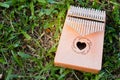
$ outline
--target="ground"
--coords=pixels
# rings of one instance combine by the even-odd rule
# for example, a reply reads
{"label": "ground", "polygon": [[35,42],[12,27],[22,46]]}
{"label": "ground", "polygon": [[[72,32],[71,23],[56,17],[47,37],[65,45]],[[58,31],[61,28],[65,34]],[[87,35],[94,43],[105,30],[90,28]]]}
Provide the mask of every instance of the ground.
{"label": "ground", "polygon": [[[120,26],[120,1],[118,0],[0,0],[0,74],[2,74],[2,79],[9,80],[120,80],[120,48],[119,50],[120,44],[119,32]],[[73,70],[59,67],[55,67],[53,63],[55,54],[57,48],[65,18],[66,14],[67,11],[70,5],[74,5],[76,6],[92,8],[101,10],[105,10],[107,15],[106,20],[105,36],[103,58],[102,69],[99,74],[94,74]]]}

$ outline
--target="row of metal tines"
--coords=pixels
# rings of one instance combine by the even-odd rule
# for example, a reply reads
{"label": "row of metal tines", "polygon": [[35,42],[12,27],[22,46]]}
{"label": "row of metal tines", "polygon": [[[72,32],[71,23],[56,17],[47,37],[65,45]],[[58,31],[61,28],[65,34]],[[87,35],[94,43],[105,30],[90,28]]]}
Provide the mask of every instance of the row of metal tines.
{"label": "row of metal tines", "polygon": [[105,19],[106,15],[105,17],[105,11],[96,10],[94,9],[84,8],[71,6],[69,10],[68,11],[66,20],[66,24],[67,24],[73,28],[75,30],[82,36],[92,33],[100,31],[104,31],[105,23]]}

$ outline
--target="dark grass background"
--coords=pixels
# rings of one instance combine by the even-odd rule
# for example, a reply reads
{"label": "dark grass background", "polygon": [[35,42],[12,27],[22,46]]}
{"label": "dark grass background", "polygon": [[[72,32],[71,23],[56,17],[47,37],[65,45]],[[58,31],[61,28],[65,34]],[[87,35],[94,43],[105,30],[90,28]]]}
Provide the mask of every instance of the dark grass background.
{"label": "dark grass background", "polygon": [[[3,75],[1,80],[55,80],[120,80],[120,40],[120,32],[119,34],[120,26],[120,1],[118,0],[0,0],[0,73]],[[67,10],[68,9],[70,5],[80,6],[81,7],[92,8],[100,10],[105,10],[107,15],[106,22],[106,28],[104,44],[104,51],[103,58],[102,69],[99,74],[94,74],[68,69],[53,66],[53,61],[60,37],[60,36],[64,22]]]}

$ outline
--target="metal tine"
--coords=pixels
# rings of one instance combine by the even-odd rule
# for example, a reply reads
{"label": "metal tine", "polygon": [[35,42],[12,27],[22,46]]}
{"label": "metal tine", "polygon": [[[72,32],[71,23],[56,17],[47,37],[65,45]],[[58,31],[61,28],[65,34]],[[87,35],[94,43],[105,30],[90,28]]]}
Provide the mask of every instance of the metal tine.
{"label": "metal tine", "polygon": [[94,11],[95,19],[99,19],[99,15],[98,10],[96,10]]}
{"label": "metal tine", "polygon": [[93,22],[92,20],[91,32],[91,33],[94,32],[95,28],[94,30],[95,24],[94,20]]}
{"label": "metal tine", "polygon": [[93,22],[95,23],[92,25],[94,25],[93,30],[93,32],[97,32],[98,29],[99,31],[99,26],[96,26],[97,22]]}
{"label": "metal tine", "polygon": [[76,29],[78,32],[79,25],[78,27],[79,22],[78,24],[78,19],[75,19]]}
{"label": "metal tine", "polygon": [[90,12],[90,8],[89,7],[86,11],[88,19],[89,18],[91,13]]}
{"label": "metal tine", "polygon": [[87,25],[86,30],[86,35],[89,34],[89,20],[86,25]]}
{"label": "metal tine", "polygon": [[95,31],[95,32],[100,31],[100,27],[99,22],[94,22],[98,25],[96,26],[95,24],[95,27],[97,27]]}
{"label": "metal tine", "polygon": [[83,33],[84,27],[83,20],[81,20],[81,35],[83,35]]}
{"label": "metal tine", "polygon": [[[99,23],[99,28],[100,30],[98,31],[102,31],[102,23]],[[103,27],[104,27],[104,26],[103,25]]]}
{"label": "metal tine", "polygon": [[82,32],[83,30],[83,20],[81,20],[81,35],[84,33]]}
{"label": "metal tine", "polygon": [[92,29],[93,27],[93,32],[95,32],[98,27],[96,29],[95,23],[97,22],[93,21],[93,25]]}
{"label": "metal tine", "polygon": [[98,28],[97,31],[100,31],[100,28],[101,24],[100,23],[96,23],[98,24],[97,27]]}
{"label": "metal tine", "polygon": [[[88,29],[88,34],[92,32],[91,31],[92,26],[91,28],[92,24],[89,24],[89,29],[88,27],[89,31]],[[91,23],[91,21],[88,22]]]}
{"label": "metal tine", "polygon": [[[75,26],[74,25],[76,31],[79,31],[77,30],[77,25],[78,23],[77,23],[77,19],[74,20],[75,21]],[[77,23],[77,24],[76,23]]]}
{"label": "metal tine", "polygon": [[103,24],[99,23],[99,30],[97,31],[101,31],[101,27],[103,27],[101,25]]}
{"label": "metal tine", "polygon": [[104,26],[106,25],[103,23],[102,26],[102,30],[105,30],[105,27],[103,27]]}
{"label": "metal tine", "polygon": [[101,30],[101,25],[102,24],[98,23],[98,30],[96,31],[101,31],[100,28]]}
{"label": "metal tine", "polygon": [[99,31],[99,23],[97,23],[96,30],[95,32]]}
{"label": "metal tine", "polygon": [[92,27],[91,28],[92,25],[92,21],[90,21],[91,24],[89,24],[89,31],[87,32],[91,33]]}
{"label": "metal tine", "polygon": [[78,31],[80,34],[80,30],[81,28],[79,18],[78,20],[78,24],[79,22],[78,27]]}
{"label": "metal tine", "polygon": [[101,25],[103,24],[99,23],[99,31],[101,31],[101,27],[103,27]]}
{"label": "metal tine", "polygon": [[92,20],[92,24],[90,33],[92,33],[94,29],[93,26],[94,28],[94,22]]}
{"label": "metal tine", "polygon": [[76,24],[77,30],[78,33],[79,31],[79,24]]}
{"label": "metal tine", "polygon": [[77,29],[76,23],[77,21],[75,18],[74,20],[74,27],[76,31]]}
{"label": "metal tine", "polygon": [[77,24],[76,25],[78,33],[79,33],[79,28],[80,28],[79,24],[79,20],[77,18]]}
{"label": "metal tine", "polygon": [[86,30],[85,25],[85,20],[83,20],[83,28],[82,32],[83,34],[81,35],[85,35],[85,28]]}
{"label": "metal tine", "polygon": [[75,22],[74,18],[71,19],[73,24],[72,25],[74,26],[72,26],[76,31]]}
{"label": "metal tine", "polygon": [[87,21],[83,20],[84,21],[83,26],[84,27],[83,31],[83,35],[85,35],[86,31],[86,22]]}
{"label": "metal tine", "polygon": [[80,19],[79,21],[81,28],[80,33],[82,36],[83,27],[82,23],[82,19]]}
{"label": "metal tine", "polygon": [[106,24],[102,23],[101,26],[101,31],[104,31],[104,25]]}
{"label": "metal tine", "polygon": [[72,18],[69,17],[67,20],[67,25],[69,23],[72,28],[73,28]]}
{"label": "metal tine", "polygon": [[85,29],[84,32],[86,33],[83,35],[86,35],[87,31],[87,27],[88,29],[87,24],[88,21],[85,21],[85,27],[84,25]]}
{"label": "metal tine", "polygon": [[99,10],[95,10],[94,14],[98,17],[96,18],[99,18]]}
{"label": "metal tine", "polygon": [[100,29],[101,24],[99,23],[98,22],[96,27],[98,28],[96,32],[101,30]]}
{"label": "metal tine", "polygon": [[90,25],[91,21],[89,21],[88,24],[89,28],[88,26],[88,35],[90,32],[91,23]]}
{"label": "metal tine", "polygon": [[79,32],[81,36],[82,32],[80,30],[82,29],[82,27],[81,22],[82,24],[81,19],[77,20],[79,21],[79,24],[80,28],[79,29],[80,32]]}
{"label": "metal tine", "polygon": [[89,27],[89,22],[88,20],[86,25],[87,25],[86,31],[86,35],[90,33],[88,33]]}
{"label": "metal tine", "polygon": [[79,24],[77,24],[77,27],[79,28],[77,28],[79,33],[80,33],[81,25],[80,26],[80,21],[79,20],[81,19],[79,19],[77,20]]}
{"label": "metal tine", "polygon": [[[98,27],[98,23],[96,21],[95,26],[94,28]],[[97,30],[94,31],[97,32]]]}
{"label": "metal tine", "polygon": [[76,7],[76,12],[77,14],[75,15],[79,16],[79,11],[80,13],[79,7]]}
{"label": "metal tine", "polygon": [[101,23],[98,23],[98,31],[101,31]]}
{"label": "metal tine", "polygon": [[82,24],[82,20],[81,19],[79,20],[80,26],[80,35],[82,35],[82,31],[81,31],[83,27]]}

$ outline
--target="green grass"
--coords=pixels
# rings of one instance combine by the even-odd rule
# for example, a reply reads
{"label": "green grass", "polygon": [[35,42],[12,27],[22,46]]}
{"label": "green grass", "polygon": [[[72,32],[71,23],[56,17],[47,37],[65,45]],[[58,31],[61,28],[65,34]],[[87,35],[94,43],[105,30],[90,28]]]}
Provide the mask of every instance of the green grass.
{"label": "green grass", "polygon": [[[3,75],[5,80],[120,80],[120,48],[119,50],[120,44],[119,32],[120,28],[120,3],[116,0],[84,0],[31,0],[1,0],[0,3],[0,70]],[[104,51],[102,69],[99,74],[94,74],[77,71],[74,70],[57,67],[54,66],[53,63],[54,58],[57,47],[64,22],[67,10],[70,5],[73,5],[78,6],[98,9],[105,10],[107,14],[106,23],[106,28],[104,44]]]}

